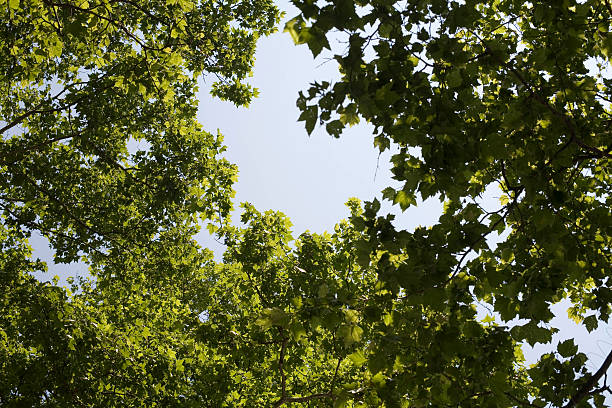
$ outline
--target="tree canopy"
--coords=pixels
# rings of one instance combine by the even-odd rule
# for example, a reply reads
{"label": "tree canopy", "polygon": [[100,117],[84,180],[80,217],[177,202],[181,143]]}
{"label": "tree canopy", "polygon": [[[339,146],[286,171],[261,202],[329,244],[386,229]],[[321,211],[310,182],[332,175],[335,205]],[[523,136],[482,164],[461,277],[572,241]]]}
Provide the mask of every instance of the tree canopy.
{"label": "tree canopy", "polygon": [[[283,214],[242,204],[241,224],[230,221],[236,168],[223,158],[222,136],[207,133],[195,119],[198,76],[216,76],[213,95],[246,106],[256,92],[243,81],[251,72],[256,38],[274,32],[280,13],[270,1],[70,1],[0,0],[0,82],[1,140],[0,222],[0,402],[3,406],[410,407],[604,407],[611,353],[594,373],[571,338],[553,345],[552,306],[564,299],[571,301],[570,316],[590,330],[609,320],[612,293],[609,280],[612,257],[610,71],[612,4],[605,0],[545,2],[541,1],[346,0],[294,1],[301,13],[285,25],[295,42],[338,63],[341,80],[316,82],[296,100],[308,133],[318,124],[338,138],[345,127],[363,120],[373,125],[375,147],[394,150],[390,165],[400,188],[389,186],[382,195],[404,211],[432,196],[444,201],[444,212],[433,226],[404,231],[373,201],[348,200],[350,218],[339,222],[332,233],[291,235],[291,223]],[[57,262],[84,261],[92,276],[74,281],[70,290],[32,277],[47,265],[34,257],[27,241],[35,231],[50,240]],[[201,221],[227,246],[221,263],[193,240]],[[550,345],[535,365],[526,365],[521,349],[523,343]],[[494,313],[482,321],[476,305],[488,305]],[[501,195],[494,208],[489,195]]]}

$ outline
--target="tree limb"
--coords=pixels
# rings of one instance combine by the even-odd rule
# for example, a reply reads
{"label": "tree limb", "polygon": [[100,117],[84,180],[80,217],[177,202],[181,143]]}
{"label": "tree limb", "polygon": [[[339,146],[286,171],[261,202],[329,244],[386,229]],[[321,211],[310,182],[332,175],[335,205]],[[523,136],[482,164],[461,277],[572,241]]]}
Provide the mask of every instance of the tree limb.
{"label": "tree limb", "polygon": [[[570,400],[563,408],[571,408],[576,406],[586,397],[591,394],[591,390],[597,385],[599,380],[606,374],[608,369],[612,363],[612,349],[601,366],[595,374],[591,375],[589,379],[586,382]],[[607,386],[604,386],[603,389],[607,389]]]}
{"label": "tree limb", "polygon": [[281,374],[281,383],[282,393],[281,397],[273,407],[277,408],[286,403],[290,403],[295,402],[295,403],[306,402],[317,399],[329,398],[333,399],[335,398],[333,393],[335,388],[335,384],[337,377],[340,365],[343,359],[339,357],[335,368],[333,378],[332,378],[329,391],[322,393],[316,393],[301,397],[286,397],[286,377],[284,373],[283,362],[284,364],[284,349],[288,339],[285,337],[281,349],[281,355],[279,358],[279,370]]}
{"label": "tree limb", "polygon": [[[286,375],[284,371],[284,359],[286,347],[289,338],[284,337],[282,342],[280,352],[278,366],[279,364],[279,371],[281,378],[281,397],[278,402],[274,406],[275,408],[279,407],[287,401],[286,394]],[[281,332],[282,335],[282,329],[278,328]]]}

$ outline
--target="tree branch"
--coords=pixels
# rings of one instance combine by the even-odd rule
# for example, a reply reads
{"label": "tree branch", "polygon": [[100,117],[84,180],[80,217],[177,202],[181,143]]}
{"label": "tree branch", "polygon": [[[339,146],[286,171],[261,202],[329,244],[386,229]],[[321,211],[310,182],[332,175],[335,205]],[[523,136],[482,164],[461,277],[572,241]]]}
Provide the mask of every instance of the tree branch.
{"label": "tree branch", "polygon": [[284,402],[307,402],[315,399],[319,399],[332,397],[332,396],[331,392],[325,392],[327,393],[322,393],[307,395],[309,396],[299,397],[294,397],[286,398],[282,401]]}
{"label": "tree branch", "polygon": [[612,154],[607,150],[601,150],[595,147],[589,145],[579,138],[574,125],[571,120],[565,113],[558,110],[553,107],[546,98],[542,97],[515,67],[503,61],[492,52],[487,42],[476,33],[472,31],[472,33],[482,44],[487,52],[503,67],[504,67],[515,76],[524,87],[529,91],[531,96],[554,115],[560,119],[565,125],[570,134],[570,138],[567,145],[563,146],[560,150],[564,150],[567,146],[573,142],[584,149],[590,152],[597,157],[601,158],[605,157],[612,158]]}
{"label": "tree branch", "polygon": [[527,407],[532,407],[539,408],[538,406],[533,404],[528,401],[523,400],[519,398],[508,392],[504,392],[504,394],[514,401],[518,403],[522,406]]}
{"label": "tree branch", "polygon": [[[597,372],[591,376],[588,380],[578,391],[563,408],[571,408],[576,406],[586,397],[591,394],[591,392],[601,378],[606,374],[608,369],[612,363],[612,350],[610,352]],[[607,385],[602,388],[607,390]]]}
{"label": "tree branch", "polygon": [[284,349],[288,339],[285,337],[281,349],[281,354],[279,358],[279,370],[281,374],[281,381],[282,393],[281,397],[273,407],[277,408],[286,403],[290,403],[295,402],[295,403],[306,402],[317,399],[329,398],[333,399],[335,398],[333,394],[340,365],[343,359],[339,357],[335,368],[333,378],[332,378],[329,391],[322,393],[316,393],[301,397],[286,397],[286,379],[283,366],[284,360]]}
{"label": "tree branch", "polygon": [[505,220],[510,211],[516,204],[519,195],[522,190],[521,186],[513,201],[505,207],[506,209],[505,214],[493,224],[490,226],[488,231],[482,234],[470,244],[459,260],[453,271],[450,275],[448,279],[444,282],[443,286],[445,286],[461,271],[466,267],[461,265],[465,259],[474,249],[476,245],[486,238],[489,234],[493,232],[500,223]]}
{"label": "tree branch", "polygon": [[[279,358],[279,371],[281,378],[281,396],[278,402],[274,406],[275,408],[279,407],[284,404],[287,400],[286,395],[286,375],[284,371],[284,359],[286,347],[288,340],[285,336],[282,341]],[[282,330],[280,327],[279,329],[282,335]]]}

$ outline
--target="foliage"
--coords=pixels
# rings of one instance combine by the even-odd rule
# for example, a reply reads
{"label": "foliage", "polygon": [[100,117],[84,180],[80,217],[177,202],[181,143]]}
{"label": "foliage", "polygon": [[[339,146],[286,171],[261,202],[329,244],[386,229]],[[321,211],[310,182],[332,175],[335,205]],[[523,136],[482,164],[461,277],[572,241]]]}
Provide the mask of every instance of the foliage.
{"label": "foliage", "polygon": [[[474,351],[462,337],[484,340],[488,334],[466,309],[477,301],[491,304],[502,325],[496,327],[498,337],[489,344],[495,354],[507,353],[512,342],[550,343],[556,329],[547,324],[553,316],[550,306],[567,297],[573,302],[569,315],[592,330],[610,316],[611,214],[610,78],[609,73],[612,4],[606,1],[527,2],[510,0],[484,1],[342,1],[295,1],[301,13],[285,26],[297,43],[306,43],[315,56],[330,46],[331,34],[345,38],[345,49],[330,50],[343,76],[337,83],[315,83],[297,101],[309,133],[319,121],[331,135],[339,137],[343,129],[363,119],[374,126],[374,144],[382,151],[393,148],[392,170],[401,187],[384,189],[383,196],[405,210],[421,199],[436,197],[444,202],[444,213],[435,225],[410,232],[396,229],[390,219],[378,216],[378,202],[370,204],[375,209],[351,220],[364,237],[358,244],[360,266],[374,268],[384,287],[400,302],[443,312],[451,327],[434,330],[446,340],[437,344],[446,364],[425,372],[440,375],[415,388],[400,386],[396,397],[408,405],[487,405],[486,397],[495,395],[494,406],[570,406],[603,405],[603,391],[597,384],[611,362],[609,357],[596,374],[588,375],[584,357],[570,341],[559,344],[558,353],[544,355],[537,365],[525,371],[502,365],[509,362],[486,359],[480,369],[491,372],[490,383],[472,380],[463,359],[466,350]],[[402,368],[385,367],[384,384],[402,384],[431,359]],[[483,198],[493,191],[502,195],[495,209]],[[387,362],[406,356],[406,351],[387,353]],[[446,386],[467,392],[431,392]],[[409,318],[409,312],[398,311],[398,321]],[[415,328],[408,337],[417,339],[421,332]],[[386,342],[370,340],[365,348]],[[472,390],[460,380],[476,386]],[[432,394],[442,395],[437,403]]]}
{"label": "foliage", "polygon": [[257,1],[247,4],[236,2],[151,1],[141,2],[11,0],[0,3],[0,16],[4,23],[0,29],[0,82],[3,88],[0,98],[2,143],[0,153],[0,163],[6,175],[0,184],[2,212],[7,224],[26,230],[39,230],[52,241],[58,261],[70,262],[78,259],[80,251],[104,254],[112,248],[143,245],[157,233],[198,213],[210,220],[226,216],[230,208],[231,181],[236,169],[217,156],[223,151],[220,137],[205,132],[193,118],[197,109],[196,80],[204,73],[217,75],[214,93],[238,104],[247,104],[253,92],[243,81],[250,73],[257,36],[270,33],[279,14],[269,1]]}
{"label": "foliage", "polygon": [[[512,0],[447,2],[441,0],[295,1],[302,12],[285,27],[297,43],[306,43],[315,55],[331,48],[331,35],[346,35],[347,49],[331,51],[343,75],[337,83],[315,83],[297,102],[309,133],[319,122],[334,136],[362,119],[372,124],[377,148],[398,150],[390,163],[401,188],[387,188],[383,195],[404,210],[423,198],[437,197],[444,201],[444,213],[435,225],[408,231],[396,228],[393,216],[381,214],[379,202],[349,201],[350,219],[340,222],[332,233],[291,235],[289,219],[274,211],[263,213],[244,203],[240,227],[229,223],[235,168],[222,158],[222,137],[209,134],[195,121],[197,77],[211,73],[219,78],[212,94],[245,105],[255,93],[243,81],[251,70],[255,40],[272,32],[279,13],[269,1],[74,1],[0,0],[0,41],[1,125],[0,240],[0,405],[6,406],[159,406],[254,407],[263,406],[396,407],[603,406],[607,384],[599,384],[612,361],[612,353],[597,372],[589,373],[585,358],[571,339],[558,343],[533,366],[525,367],[520,344],[552,343],[551,306],[567,297],[574,303],[570,313],[590,330],[609,318],[612,292],[608,283],[611,237],[609,80],[607,76],[611,6],[606,1],[521,2]],[[35,231],[50,239],[57,262],[85,261],[92,277],[74,281],[70,291],[31,277],[47,266],[33,257],[27,241]],[[227,247],[221,263],[193,240],[202,219]],[[475,304],[489,304],[496,313],[481,320]],[[492,190],[502,195],[497,208],[487,208]],[[587,67],[601,65],[600,77]]]}
{"label": "foliage", "polygon": [[[195,337],[202,306],[198,301],[205,271],[212,267],[212,255],[198,247],[191,237],[199,230],[200,220],[213,226],[226,221],[232,206],[235,167],[222,158],[222,136],[207,133],[195,119],[197,80],[215,76],[212,94],[245,106],[256,93],[244,80],[251,74],[257,38],[272,33],[280,15],[271,1],[93,1],[0,0],[0,134],[0,168],[1,269],[0,280],[0,406],[185,406],[207,404],[217,407],[224,389],[210,385],[224,374],[218,366],[199,364],[210,356]],[[31,273],[47,269],[43,262],[32,259],[28,241],[33,232],[50,240],[57,263],[82,261],[90,266],[91,281],[74,282],[72,292],[34,279]]]}

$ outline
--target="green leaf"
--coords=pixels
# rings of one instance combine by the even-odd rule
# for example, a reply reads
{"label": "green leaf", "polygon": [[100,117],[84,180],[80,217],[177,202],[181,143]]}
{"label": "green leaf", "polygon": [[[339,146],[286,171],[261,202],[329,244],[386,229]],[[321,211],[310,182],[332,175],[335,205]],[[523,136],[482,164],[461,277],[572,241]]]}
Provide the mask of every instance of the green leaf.
{"label": "green leaf", "polygon": [[80,21],[71,21],[71,22],[65,25],[64,27],[64,31],[73,35],[74,36],[82,36],[85,32],[85,28],[81,23]]}
{"label": "green leaf", "polygon": [[301,338],[306,336],[307,335],[306,331],[304,327],[300,322],[294,321],[295,322],[291,322],[290,327],[289,327],[293,337],[296,341],[300,340]]}
{"label": "green leaf", "polygon": [[314,129],[316,122],[318,118],[318,105],[310,105],[312,106],[307,106],[305,110],[303,110],[298,120],[301,121],[305,121],[305,126],[308,134],[310,135]]}
{"label": "green leaf", "polygon": [[399,99],[399,95],[391,89],[393,83],[389,83],[384,86],[376,90],[375,97],[375,101],[379,103],[381,106],[385,107],[393,104]]}
{"label": "green leaf", "polygon": [[344,347],[348,347],[355,343],[360,341],[364,330],[360,327],[355,325],[341,325],[338,330],[338,336],[342,338],[344,343]]}
{"label": "green leaf", "polygon": [[347,407],[348,397],[349,396],[345,394],[347,393],[342,392],[335,398],[333,404],[333,408],[343,408]]}
{"label": "green leaf", "polygon": [[404,190],[400,190],[395,194],[394,201],[395,204],[399,204],[402,211],[406,211],[405,210],[412,205],[416,205],[416,200],[415,195],[411,193]]}
{"label": "green leaf", "polygon": [[290,321],[290,316],[286,312],[279,308],[272,308],[269,312],[270,319],[273,325],[278,326],[285,328],[288,328]]}
{"label": "green leaf", "polygon": [[347,356],[356,367],[360,367],[362,366],[367,362],[367,358],[364,355],[362,350],[358,350],[353,353]]}
{"label": "green leaf", "polygon": [[300,36],[299,34],[301,29],[303,25],[303,21],[298,16],[290,20],[286,23],[284,28],[284,32],[288,32],[292,38],[295,44],[301,44],[300,40]]}
{"label": "green leaf", "polygon": [[63,43],[59,41],[48,47],[49,55],[52,59],[53,58],[61,56],[63,48]]}
{"label": "green leaf", "polygon": [[494,324],[495,322],[495,317],[490,315],[488,315],[480,321],[486,324]]}
{"label": "green leaf", "polygon": [[590,315],[585,318],[584,317],[583,323],[586,328],[589,332],[591,332],[596,329],[597,329],[598,325],[598,321],[596,315]]}
{"label": "green leaf", "polygon": [[386,357],[382,352],[378,352],[371,354],[368,358],[368,369],[372,375],[375,375],[383,370],[387,366],[387,362]]}
{"label": "green leaf", "polygon": [[526,340],[532,347],[536,344],[539,343],[545,344],[551,341],[553,332],[557,330],[553,329],[549,329],[540,327],[533,321],[532,321],[522,326],[516,326],[511,329],[510,332],[515,340],[518,341]]}
{"label": "green leaf", "polygon": [[340,120],[343,125],[347,125],[352,126],[358,124],[360,119],[357,113],[355,104],[351,104],[344,108],[340,116]]}
{"label": "green leaf", "polygon": [[328,285],[324,283],[319,286],[318,289],[317,293],[319,298],[323,298],[327,297],[328,293],[329,293],[329,289]]}
{"label": "green leaf", "polygon": [[330,49],[330,45],[326,36],[324,32],[316,27],[310,27],[308,31],[309,36],[305,40],[314,57],[318,56],[324,48]]}
{"label": "green leaf", "polygon": [[273,322],[269,314],[263,314],[263,315],[256,319],[255,324],[259,326],[264,330],[271,328],[273,326]]}
{"label": "green leaf", "polygon": [[574,355],[578,352],[578,346],[574,344],[574,340],[573,339],[569,339],[565,341],[558,343],[557,348],[557,350],[562,357],[568,358]]}
{"label": "green leaf", "polygon": [[339,137],[342,132],[344,128],[344,124],[339,120],[333,120],[326,124],[326,131],[331,135],[337,137]]}
{"label": "green leaf", "polygon": [[449,87],[454,88],[460,87],[463,81],[461,74],[461,71],[458,69],[453,69],[448,73],[446,78],[448,83]]}

